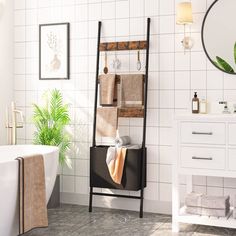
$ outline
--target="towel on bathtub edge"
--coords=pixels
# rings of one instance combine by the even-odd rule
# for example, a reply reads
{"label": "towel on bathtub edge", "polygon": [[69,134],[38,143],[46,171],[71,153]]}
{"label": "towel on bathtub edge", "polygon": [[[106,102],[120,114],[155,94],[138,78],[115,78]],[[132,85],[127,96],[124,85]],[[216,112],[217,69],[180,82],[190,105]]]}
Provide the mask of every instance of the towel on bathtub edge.
{"label": "towel on bathtub edge", "polygon": [[40,153],[35,155],[22,157],[17,158],[19,165],[19,199],[20,209],[19,216],[20,214],[19,225],[19,234],[23,234],[35,228],[47,227],[48,225],[47,207],[46,200],[45,172],[44,165],[44,158]]}

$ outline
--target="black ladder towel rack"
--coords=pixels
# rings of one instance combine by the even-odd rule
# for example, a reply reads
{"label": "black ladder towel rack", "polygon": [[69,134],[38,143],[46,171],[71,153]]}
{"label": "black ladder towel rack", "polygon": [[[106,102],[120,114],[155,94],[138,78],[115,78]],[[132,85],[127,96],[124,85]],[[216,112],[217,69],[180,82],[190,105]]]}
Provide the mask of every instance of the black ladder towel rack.
{"label": "black ladder towel rack", "polygon": [[[147,31],[146,40],[142,41],[114,42],[100,43],[102,22],[100,20],[98,23],[97,55],[96,68],[95,91],[94,111],[93,132],[92,146],[90,149],[90,185],[89,208],[89,212],[92,212],[92,205],[93,195],[103,196],[120,197],[135,199],[139,199],[140,201],[139,217],[143,218],[143,209],[144,189],[146,186],[146,130],[147,104],[148,82],[149,56],[150,32],[150,25],[151,19],[147,17]],[[127,171],[122,175],[126,182],[126,187],[119,186],[111,182],[104,180],[109,178],[105,160],[107,147],[103,146],[96,146],[96,131],[97,109],[98,95],[99,73],[100,51],[116,51],[119,50],[146,50],[146,61],[144,83],[144,105],[142,111],[139,109],[134,109],[130,112],[122,111],[123,117],[143,117],[143,127],[142,148],[135,150],[128,150],[126,161]],[[136,196],[116,194],[111,194],[93,191],[93,187],[138,191],[140,190],[140,195]],[[103,176],[98,176],[100,172]],[[132,171],[128,171],[129,167]]]}

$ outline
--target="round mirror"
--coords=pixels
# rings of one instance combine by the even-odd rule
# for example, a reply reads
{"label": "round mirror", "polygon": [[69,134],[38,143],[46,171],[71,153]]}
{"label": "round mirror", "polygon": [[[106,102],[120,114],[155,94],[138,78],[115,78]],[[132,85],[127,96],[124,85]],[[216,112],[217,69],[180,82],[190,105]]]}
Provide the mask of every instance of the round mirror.
{"label": "round mirror", "polygon": [[236,0],[215,0],[212,4],[207,11],[203,21],[202,28],[202,42],[204,50],[209,60],[219,69],[227,73],[236,74],[236,31],[234,25],[236,21]]}

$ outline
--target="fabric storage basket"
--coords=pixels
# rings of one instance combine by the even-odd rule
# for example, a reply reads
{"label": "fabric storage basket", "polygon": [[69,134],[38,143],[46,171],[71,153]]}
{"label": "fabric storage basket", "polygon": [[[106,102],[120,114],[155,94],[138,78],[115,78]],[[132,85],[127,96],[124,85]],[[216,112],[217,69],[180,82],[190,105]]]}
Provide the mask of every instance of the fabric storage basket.
{"label": "fabric storage basket", "polygon": [[141,181],[141,177],[142,165],[144,169],[146,165],[146,148],[144,154],[142,148],[138,149],[128,149],[126,155],[122,180],[120,185],[113,182],[110,176],[106,162],[106,157],[108,146],[97,146],[90,148],[90,187],[97,187],[115,189],[121,189],[125,190],[136,191],[140,190],[142,185],[142,180],[144,188],[146,185],[146,170],[145,168],[143,178]]}

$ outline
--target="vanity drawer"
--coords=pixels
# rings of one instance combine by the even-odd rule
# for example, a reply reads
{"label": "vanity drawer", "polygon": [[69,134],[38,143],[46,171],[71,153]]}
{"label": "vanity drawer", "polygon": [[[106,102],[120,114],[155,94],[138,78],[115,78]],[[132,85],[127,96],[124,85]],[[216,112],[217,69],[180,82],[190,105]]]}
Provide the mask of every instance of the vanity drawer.
{"label": "vanity drawer", "polygon": [[216,169],[218,170],[225,169],[225,149],[221,148],[214,148],[194,147],[182,147],[181,150],[181,167],[190,168],[211,169]]}
{"label": "vanity drawer", "polygon": [[230,141],[228,141],[230,145],[236,145],[236,123],[232,123],[230,125],[229,123],[228,129],[228,134],[229,132],[228,140]]}
{"label": "vanity drawer", "polygon": [[236,171],[236,149],[229,149],[228,152],[228,169],[234,171]]}
{"label": "vanity drawer", "polygon": [[181,141],[182,143],[203,144],[225,144],[225,124],[223,123],[214,123],[188,122],[185,122],[181,123]]}

